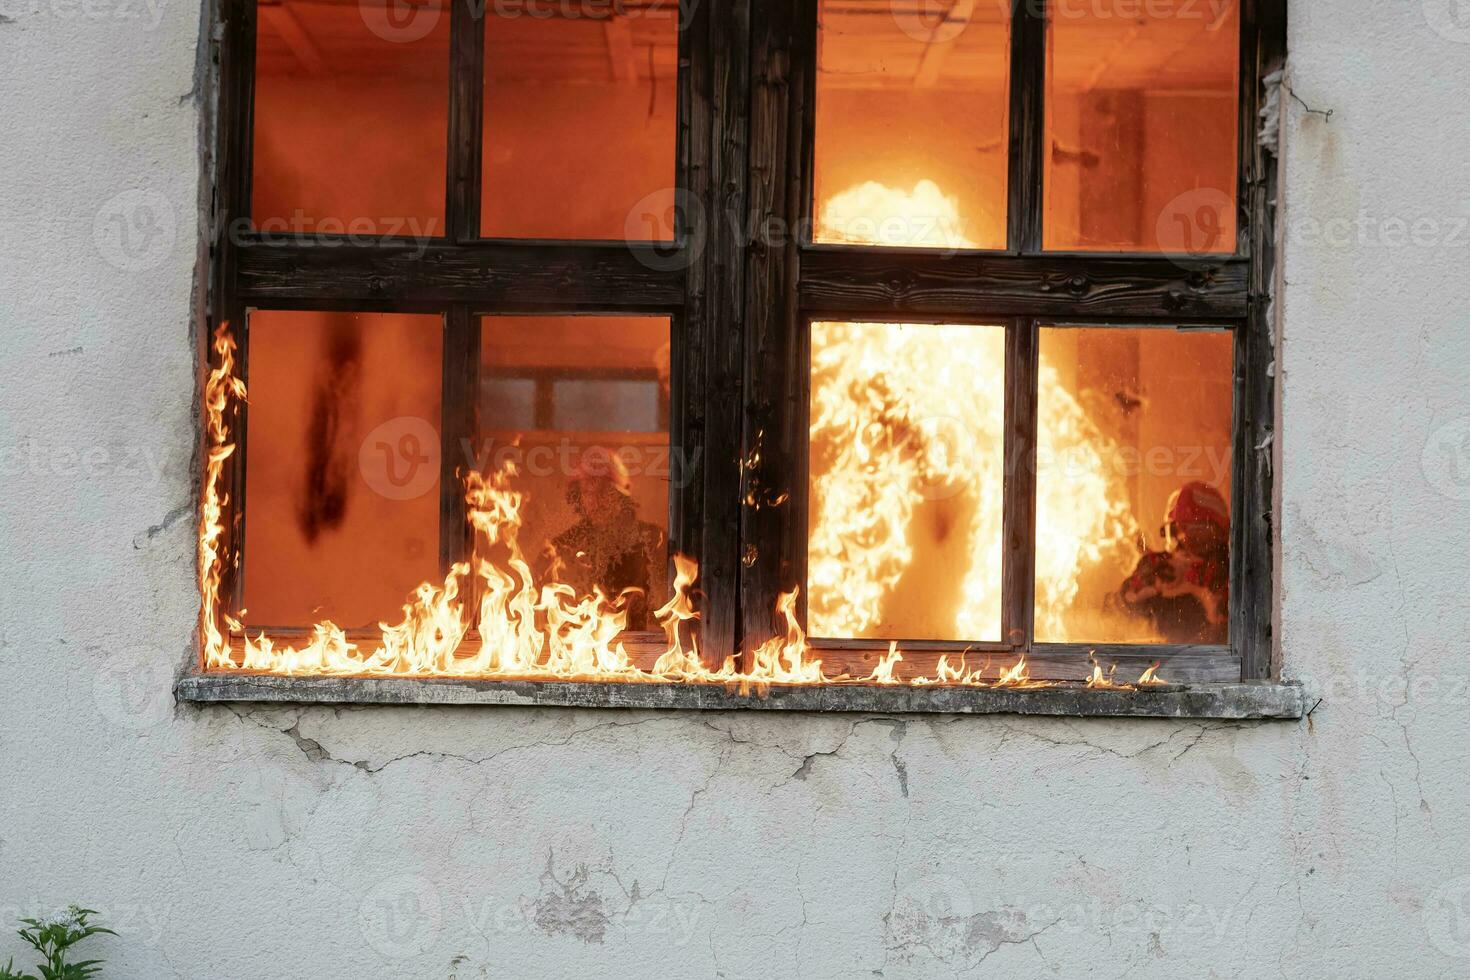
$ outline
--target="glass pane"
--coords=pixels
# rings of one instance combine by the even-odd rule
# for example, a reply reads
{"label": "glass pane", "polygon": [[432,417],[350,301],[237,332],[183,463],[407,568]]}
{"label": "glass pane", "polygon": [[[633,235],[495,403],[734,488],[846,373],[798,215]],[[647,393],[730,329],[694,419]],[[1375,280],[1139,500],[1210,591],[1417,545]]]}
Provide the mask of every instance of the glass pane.
{"label": "glass pane", "polygon": [[[670,327],[667,317],[581,316],[482,317],[478,464],[483,471],[513,464],[517,472],[511,486],[524,494],[519,542],[539,583],[561,582],[588,596],[596,586],[611,597],[627,589],[644,590],[629,603],[629,630],[657,629],[649,611],[667,599],[669,485],[684,470],[671,453],[668,430]],[[505,383],[511,379],[534,387],[534,409],[529,426],[520,410],[503,411]]]}
{"label": "glass pane", "polygon": [[409,5],[396,0],[361,0],[357,3],[281,0],[258,5],[254,130],[253,214],[256,227],[267,233],[344,234],[368,238],[386,235],[422,238],[444,235],[448,81],[448,8],[438,0]]}
{"label": "glass pane", "polygon": [[508,376],[481,375],[480,383],[480,411],[483,417],[495,420],[498,426],[508,429],[530,429],[535,427],[537,382],[531,378]]}
{"label": "glass pane", "polygon": [[1233,338],[1229,332],[1181,332],[1164,329],[1047,329],[1041,330],[1037,499],[1036,634],[1038,641],[1227,643]]}
{"label": "glass pane", "polygon": [[809,629],[814,636],[844,638],[995,640],[1000,636],[1004,393],[1004,328],[992,326],[817,322],[812,325],[807,587]]}
{"label": "glass pane", "polygon": [[886,0],[821,0],[816,104],[815,205],[816,241],[873,243],[900,246],[1005,247],[1006,221],[1009,5],[991,0],[915,0],[896,4]]}
{"label": "glass pane", "polygon": [[244,556],[244,601],[247,627],[305,627],[326,618],[345,628],[371,627],[381,620],[396,622],[412,587],[439,576],[438,545],[442,320],[423,315],[258,311],[250,315],[246,476],[248,511]]}
{"label": "glass pane", "polygon": [[488,237],[630,240],[673,240],[678,23],[678,4],[655,0],[649,4],[564,0],[554,4],[493,4],[486,10],[486,82],[483,160],[482,233]]}
{"label": "glass pane", "polygon": [[636,432],[656,432],[661,430],[660,414],[665,408],[664,392],[658,380],[628,380],[597,379],[555,381],[552,386],[553,412],[552,426],[558,429],[595,429]]}
{"label": "glass pane", "polygon": [[1047,143],[1044,239],[1046,248],[1191,254],[1234,252],[1239,50],[1239,1],[1138,3],[1134,0],[1056,0],[1048,5]]}

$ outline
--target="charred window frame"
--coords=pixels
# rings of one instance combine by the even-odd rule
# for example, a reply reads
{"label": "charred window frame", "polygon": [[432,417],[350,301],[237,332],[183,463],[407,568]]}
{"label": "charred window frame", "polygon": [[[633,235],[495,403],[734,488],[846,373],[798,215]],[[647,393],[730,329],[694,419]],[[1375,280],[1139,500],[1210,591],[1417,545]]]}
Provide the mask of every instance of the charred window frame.
{"label": "charred window frame", "polygon": [[[670,444],[694,462],[683,485],[670,491],[670,546],[700,560],[702,648],[710,661],[752,648],[772,633],[776,598],[805,579],[808,324],[817,318],[1005,323],[1006,391],[1006,458],[1022,460],[1005,481],[1002,656],[1027,654],[1036,677],[1081,678],[1093,651],[1129,669],[1163,658],[1171,679],[1207,681],[1272,677],[1272,338],[1268,315],[1275,251],[1270,205],[1276,198],[1274,162],[1255,140],[1266,78],[1284,59],[1285,13],[1283,0],[1242,0],[1236,254],[1211,258],[1055,252],[1041,249],[1046,0],[1015,0],[1011,31],[1006,249],[958,252],[809,243],[797,230],[811,227],[818,0],[708,0],[680,5],[677,141],[678,224],[673,244],[481,238],[484,2],[451,0],[445,234],[428,242],[387,238],[367,243],[320,235],[264,238],[249,228],[256,0],[218,0],[211,46],[217,74],[207,323],[229,322],[239,345],[238,370],[248,380],[248,310],[280,309],[434,313],[443,317],[441,561],[452,561],[468,548],[463,498],[453,468],[461,441],[474,434],[480,315],[598,313],[665,314],[672,323]],[[1082,647],[1032,642],[1037,327],[1045,322],[1101,324],[1205,324],[1229,328],[1235,336],[1229,647]],[[239,598],[248,424],[239,406],[237,450],[223,474],[231,496],[223,596]],[[826,661],[870,662],[873,643],[825,643]],[[754,506],[784,496],[790,506]]]}
{"label": "charred window frame", "polygon": [[[962,252],[813,243],[796,235],[776,249],[756,241],[748,252],[743,445],[749,457],[742,497],[748,502],[790,495],[794,507],[744,507],[741,529],[747,557],[741,576],[741,609],[746,651],[770,633],[770,610],[779,592],[805,582],[807,381],[811,321],[1006,323],[1005,460],[1001,641],[988,647],[998,660],[1026,653],[1032,676],[1072,679],[1087,677],[1090,656],[1120,665],[1121,674],[1162,659],[1167,676],[1188,681],[1254,680],[1272,677],[1273,534],[1271,452],[1275,393],[1269,308],[1275,256],[1271,205],[1277,197],[1273,150],[1260,147],[1255,130],[1268,76],[1285,60],[1285,5],[1279,0],[1242,0],[1237,143],[1237,222],[1234,255],[1193,258],[1170,255],[1042,251],[1047,0],[1019,0],[1011,5],[1006,249]],[[1035,482],[1038,327],[1056,322],[1129,325],[1216,325],[1234,334],[1229,641],[1225,646],[1054,644],[1033,642]],[[818,27],[815,1],[750,0],[752,36],[748,212],[752,222],[811,229]],[[867,674],[887,645],[886,641],[817,641],[823,663],[849,663],[855,676]],[[902,643],[909,660],[987,646],[973,643]]]}
{"label": "charred window frame", "polygon": [[[673,243],[488,238],[481,235],[482,160],[487,4],[478,0],[448,0],[445,9],[449,16],[448,107],[444,235],[427,239],[262,233],[251,222],[257,0],[219,0],[213,49],[218,81],[215,144],[215,195],[212,204],[209,327],[228,322],[236,344],[236,374],[249,384],[249,315],[258,310],[420,313],[443,317],[443,337],[439,557],[442,568],[467,556],[472,545],[463,490],[464,448],[476,435],[482,316],[505,315],[630,314],[668,316],[671,326],[670,447],[691,462],[680,487],[670,487],[670,550],[700,554],[706,484],[702,376],[689,368],[702,357],[700,277],[691,270],[704,229],[686,220],[698,212],[679,208]],[[220,594],[231,609],[242,604],[245,523],[248,518],[244,461],[248,452],[248,404],[234,406],[230,420],[237,447],[221,474],[231,501],[222,545],[227,557]],[[676,172],[687,175],[694,167],[691,75],[682,69],[678,81]],[[690,30],[680,30],[680,63],[688,63]],[[218,356],[206,347],[212,368]]]}

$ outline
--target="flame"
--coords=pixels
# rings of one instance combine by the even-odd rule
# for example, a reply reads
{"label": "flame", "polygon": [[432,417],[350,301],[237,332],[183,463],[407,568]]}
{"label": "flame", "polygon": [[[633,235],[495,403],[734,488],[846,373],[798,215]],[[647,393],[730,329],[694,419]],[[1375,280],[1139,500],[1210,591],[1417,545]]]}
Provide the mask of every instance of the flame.
{"label": "flame", "polygon": [[893,675],[897,664],[903,660],[903,655],[898,649],[896,641],[891,641],[888,651],[875,667],[869,678],[871,682],[878,684],[897,684],[902,682]]}
{"label": "flame", "polygon": [[[222,541],[224,530],[223,513],[229,498],[219,490],[225,461],[233,454],[235,447],[230,441],[226,413],[232,396],[244,400],[245,386],[234,374],[234,342],[226,324],[221,324],[215,335],[214,347],[218,364],[206,378],[203,395],[206,418],[206,433],[209,443],[206,453],[204,489],[201,504],[199,539],[199,565],[201,600],[201,633],[207,666],[218,666],[227,643],[219,628],[219,618],[215,614],[220,608],[219,593],[223,568]],[[235,629],[237,624],[227,620],[228,628]]]}
{"label": "flame", "polygon": [[204,393],[208,446],[199,535],[202,657],[205,669],[262,671],[283,674],[491,677],[513,679],[720,683],[747,690],[772,685],[853,681],[845,676],[828,679],[811,653],[796,614],[797,592],[782,594],[777,609],[785,630],[755,650],[748,670],[740,670],[731,656],[716,670],[704,665],[691,627],[700,617],[693,598],[698,569],[693,559],[676,554],[673,595],[654,615],[665,631],[668,646],[648,671],[638,667],[620,639],[627,617],[619,601],[598,593],[580,596],[563,583],[536,584],[518,540],[524,496],[512,485],[517,472],[511,464],[488,476],[472,471],[465,476],[465,497],[476,544],[470,561],[453,564],[442,583],[420,583],[404,605],[400,623],[379,623],[379,641],[367,650],[329,620],[316,624],[301,645],[283,643],[261,632],[249,633],[242,610],[234,617],[224,611],[220,590],[225,559],[223,543],[226,496],[221,489],[224,463],[234,453],[228,422],[232,399],[245,399],[246,387],[234,374],[234,342],[226,324],[214,334],[217,365],[207,378]]}
{"label": "flame", "polygon": [[1156,685],[1163,685],[1169,682],[1158,676],[1156,672],[1161,663],[1156,662],[1146,669],[1140,676],[1136,682],[1136,686],[1141,687]]}
{"label": "flame", "polygon": [[[246,398],[246,386],[235,374],[235,344],[226,323],[214,333],[215,366],[204,384],[207,447],[199,532],[202,661],[206,670],[298,674],[469,677],[494,679],[722,684],[746,692],[778,684],[932,684],[1029,689],[1053,683],[1030,678],[1025,657],[988,680],[989,663],[976,668],[941,655],[932,677],[899,674],[904,658],[896,640],[866,678],[826,673],[797,617],[797,590],[779,596],[776,634],[753,650],[743,666],[730,656],[716,669],[703,662],[696,637],[698,567],[693,559],[676,554],[672,596],[653,614],[665,633],[666,647],[647,669],[638,665],[621,638],[626,623],[625,596],[582,595],[559,581],[537,583],[518,540],[524,501],[514,467],[465,474],[465,499],[475,543],[469,560],[451,565],[441,582],[423,582],[408,596],[397,623],[380,623],[376,641],[351,635],[330,621],[318,622],[304,638],[275,638],[247,627],[245,609],[230,616],[221,595],[228,496],[222,489],[225,464],[235,451],[229,424],[234,401]],[[915,513],[936,491],[970,495],[962,547],[966,567],[952,635],[981,637],[999,630],[1001,482],[997,452],[988,460],[972,458],[971,445],[1000,447],[1003,436],[1003,352],[999,331],[957,326],[817,324],[824,342],[813,344],[812,434],[838,446],[829,468],[813,481],[808,614],[814,633],[855,638],[875,626],[897,582],[921,559],[908,533]],[[1077,570],[1125,534],[1123,496],[1103,467],[1100,437],[1074,399],[1065,394],[1045,400],[1040,430],[1041,451],[1066,452],[1071,469],[1065,485],[1039,486],[1038,519],[1037,623],[1060,621],[1076,591]],[[954,203],[926,180],[907,193],[870,182],[830,201],[823,219],[831,229],[855,228],[868,219],[905,244],[966,246]],[[935,344],[904,343],[909,328],[930,331]],[[931,219],[909,226],[882,220],[907,213]],[[1042,383],[1063,392],[1050,365],[1042,364]],[[1159,684],[1154,665],[1137,682]]]}
{"label": "flame", "polygon": [[1116,663],[1105,675],[1100,665],[1093,659],[1092,673],[1086,682],[1086,687],[1098,689],[1119,689],[1127,686],[1113,682],[1113,678],[1116,671]]}
{"label": "flame", "polygon": [[1023,655],[1014,666],[1002,673],[996,683],[996,687],[1015,686],[1021,686],[1030,682],[1025,658]]}
{"label": "flame", "polygon": [[[812,327],[811,439],[814,455],[808,553],[809,625],[814,635],[836,637],[884,636],[885,610],[906,580],[923,580],[933,606],[945,601],[937,595],[955,579],[962,583],[945,620],[934,625],[933,636],[997,639],[1000,630],[1004,399],[1003,333],[996,327],[818,322]],[[1110,445],[1062,383],[1055,366],[1042,360],[1038,458],[1065,461],[1065,479],[1041,480],[1037,486],[1036,627],[1039,636],[1067,637],[1081,572],[1129,545],[1135,534],[1121,476],[1105,462]],[[906,191],[869,181],[829,199],[822,213],[819,238],[970,249],[975,244],[962,235],[959,207],[928,180]],[[943,546],[927,538],[915,519],[931,500],[964,522],[957,545],[952,528]],[[897,619],[912,619],[912,604]]]}

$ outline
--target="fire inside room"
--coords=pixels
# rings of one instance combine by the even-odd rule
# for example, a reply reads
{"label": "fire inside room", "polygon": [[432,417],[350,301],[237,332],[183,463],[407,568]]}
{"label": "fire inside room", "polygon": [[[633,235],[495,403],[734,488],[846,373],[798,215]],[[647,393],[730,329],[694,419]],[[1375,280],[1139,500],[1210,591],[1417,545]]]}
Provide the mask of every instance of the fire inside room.
{"label": "fire inside room", "polygon": [[[557,310],[554,293],[538,309],[472,310],[464,349],[447,349],[444,313],[429,304],[327,309],[253,303],[214,335],[204,401],[209,455],[200,543],[206,670],[744,684],[1043,684],[1024,656],[1032,643],[1224,647],[1229,635],[1237,336],[1228,323],[1058,316],[1032,319],[807,315],[800,320],[796,441],[777,486],[727,488],[743,508],[788,509],[802,518],[780,595],[764,612],[771,631],[720,657],[700,637],[707,586],[696,555],[681,553],[672,521],[694,475],[725,447],[701,444],[684,433],[688,333],[679,313],[656,309]],[[1008,3],[960,0],[898,16],[889,2],[822,0],[817,11],[806,248],[962,252],[1008,249],[1013,37]],[[676,244],[681,122],[679,5],[586,2],[487,8],[483,26],[477,222],[483,239]],[[1047,26],[1039,252],[1230,255],[1236,250],[1240,24],[1234,1],[1197,18],[1101,16],[1058,3]],[[445,174],[456,146],[446,84],[453,56],[450,16],[373,20],[371,6],[328,0],[261,0],[256,10],[250,217],[261,241],[313,235],[405,238],[424,246],[447,235]],[[1026,498],[1031,534],[1022,643],[1007,616],[1007,500]],[[447,429],[446,370],[469,350],[468,426]],[[1034,434],[1024,463],[1011,452],[1010,399],[1029,383]],[[734,454],[752,468],[767,436],[759,431]],[[1010,355],[1011,332],[1029,330],[1031,362]],[[776,542],[744,540],[751,561]],[[1095,682],[1114,683],[1105,663],[1089,665]],[[461,522],[465,549],[445,557]]]}

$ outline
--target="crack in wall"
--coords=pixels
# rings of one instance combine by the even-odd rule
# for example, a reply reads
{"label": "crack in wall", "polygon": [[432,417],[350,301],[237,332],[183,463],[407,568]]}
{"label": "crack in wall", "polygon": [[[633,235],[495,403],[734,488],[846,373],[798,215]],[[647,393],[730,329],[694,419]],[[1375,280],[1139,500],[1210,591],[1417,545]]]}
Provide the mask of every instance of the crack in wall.
{"label": "crack in wall", "polygon": [[263,730],[280,733],[290,738],[297,749],[311,762],[330,762],[351,767],[369,774],[377,774],[398,763],[420,758],[457,761],[472,766],[484,765],[507,753],[535,748],[564,746],[582,736],[603,730],[632,728],[647,724],[673,721],[665,717],[641,719],[633,722],[607,721],[576,729],[559,739],[546,738],[505,746],[481,757],[439,750],[419,750],[391,757],[377,764],[365,759],[353,760],[335,754],[318,740],[302,735],[300,727],[306,708],[298,709],[291,725],[283,727],[254,718],[257,708],[242,709],[226,702],[225,707],[238,718]]}

